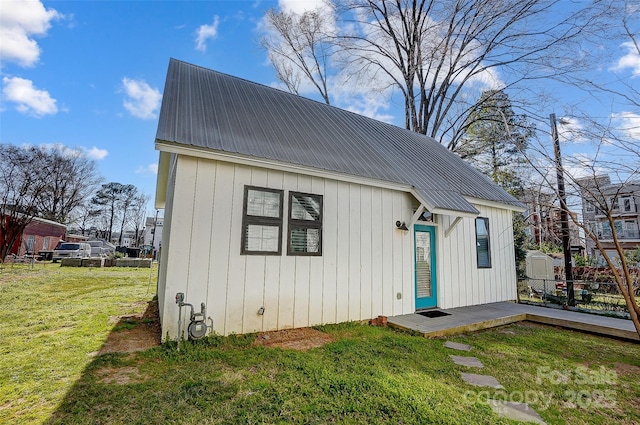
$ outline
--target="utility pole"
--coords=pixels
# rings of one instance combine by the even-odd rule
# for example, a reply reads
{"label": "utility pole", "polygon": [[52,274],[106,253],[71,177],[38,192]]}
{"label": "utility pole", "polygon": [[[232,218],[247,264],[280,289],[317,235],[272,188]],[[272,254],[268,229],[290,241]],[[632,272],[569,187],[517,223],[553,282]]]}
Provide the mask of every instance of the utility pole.
{"label": "utility pole", "polygon": [[153,259],[155,259],[155,244],[154,246],[155,240],[155,235],[157,224],[157,220],[159,211],[160,210],[156,209],[156,213],[155,215],[153,228],[152,232],[152,236],[151,245],[152,249]]}
{"label": "utility pole", "polygon": [[558,193],[561,207],[560,213],[562,240],[565,270],[565,276],[567,292],[567,305],[571,306],[575,306],[575,296],[573,283],[572,266],[572,262],[570,248],[570,239],[568,215],[568,209],[566,201],[566,197],[564,179],[564,172],[561,160],[561,155],[558,131],[557,132],[556,116],[552,113],[550,118],[556,165]]}

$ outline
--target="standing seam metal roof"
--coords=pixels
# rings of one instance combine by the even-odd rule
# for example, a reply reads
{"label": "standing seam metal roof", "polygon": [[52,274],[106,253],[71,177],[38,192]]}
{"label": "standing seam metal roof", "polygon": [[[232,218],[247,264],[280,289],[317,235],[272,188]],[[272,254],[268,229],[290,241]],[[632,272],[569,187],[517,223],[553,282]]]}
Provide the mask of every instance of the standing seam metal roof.
{"label": "standing seam metal roof", "polygon": [[463,161],[432,138],[360,115],[252,82],[180,61],[170,59],[160,115],[156,140],[175,143],[210,150],[239,154],[395,183],[411,185],[424,200],[434,208],[476,214],[477,210],[463,196],[467,196],[517,207],[522,204],[485,176]]}

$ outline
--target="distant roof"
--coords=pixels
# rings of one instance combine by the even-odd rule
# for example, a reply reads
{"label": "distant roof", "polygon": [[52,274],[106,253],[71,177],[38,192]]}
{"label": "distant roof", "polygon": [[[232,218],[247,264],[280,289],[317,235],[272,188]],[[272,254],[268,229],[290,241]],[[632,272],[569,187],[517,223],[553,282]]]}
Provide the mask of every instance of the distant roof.
{"label": "distant roof", "polygon": [[524,206],[484,175],[469,165],[432,138],[360,115],[272,88],[177,60],[170,59],[156,138],[157,143],[171,143],[209,150],[277,161],[327,171],[401,184],[410,185],[420,201],[430,208],[467,214],[478,214],[478,210],[466,200],[465,196],[494,202],[517,208]]}

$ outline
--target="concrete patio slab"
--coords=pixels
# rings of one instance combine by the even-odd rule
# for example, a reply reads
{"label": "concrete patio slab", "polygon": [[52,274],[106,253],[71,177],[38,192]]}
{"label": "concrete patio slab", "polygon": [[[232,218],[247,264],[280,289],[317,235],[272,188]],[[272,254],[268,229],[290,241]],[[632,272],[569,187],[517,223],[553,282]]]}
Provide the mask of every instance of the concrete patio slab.
{"label": "concrete patio slab", "polygon": [[558,309],[506,302],[488,304],[441,310],[447,312],[448,316],[431,318],[416,314],[411,314],[389,317],[388,322],[389,326],[415,331],[420,333],[427,337],[441,337],[480,330],[526,320],[561,327],[639,342],[640,340],[631,320],[596,315]]}
{"label": "concrete patio slab", "polygon": [[473,348],[470,345],[466,344],[449,341],[445,341],[445,347],[461,351],[469,351]]}
{"label": "concrete patio slab", "polygon": [[504,387],[499,383],[495,377],[487,375],[483,375],[467,373],[462,373],[462,378],[465,382],[470,384],[474,386],[483,387],[489,387],[497,389],[503,389]]}
{"label": "concrete patio slab", "polygon": [[489,400],[489,404],[494,412],[500,416],[513,420],[532,423],[542,424],[546,424],[540,415],[527,404],[526,403],[510,402],[498,400]]}
{"label": "concrete patio slab", "polygon": [[456,364],[462,366],[478,368],[483,368],[484,366],[480,360],[474,357],[470,357],[450,355],[450,357],[453,361]]}

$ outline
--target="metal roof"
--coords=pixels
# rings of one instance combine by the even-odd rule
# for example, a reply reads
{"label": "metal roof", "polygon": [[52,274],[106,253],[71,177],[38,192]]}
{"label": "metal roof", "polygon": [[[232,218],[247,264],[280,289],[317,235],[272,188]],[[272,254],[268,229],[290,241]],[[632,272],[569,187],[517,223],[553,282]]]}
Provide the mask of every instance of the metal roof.
{"label": "metal roof", "polygon": [[477,209],[466,200],[465,196],[521,208],[522,204],[485,176],[473,168],[432,138],[360,115],[272,88],[177,60],[170,59],[156,138],[157,143],[168,142],[203,149],[277,161],[332,172],[340,173],[412,186],[420,201],[434,209],[478,215]]}

